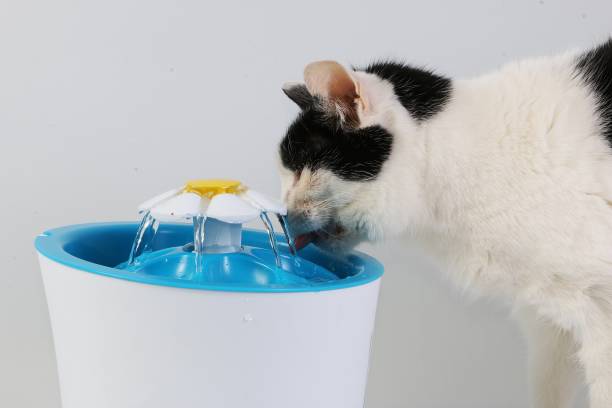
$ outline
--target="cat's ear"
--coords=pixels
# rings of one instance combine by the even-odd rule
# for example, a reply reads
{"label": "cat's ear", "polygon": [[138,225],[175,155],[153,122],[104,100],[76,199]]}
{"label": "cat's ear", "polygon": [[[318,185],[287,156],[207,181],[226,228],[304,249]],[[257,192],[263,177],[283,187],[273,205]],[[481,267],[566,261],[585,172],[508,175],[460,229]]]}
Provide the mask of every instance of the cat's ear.
{"label": "cat's ear", "polygon": [[313,98],[311,94],[305,84],[297,82],[288,82],[283,85],[282,89],[285,94],[292,100],[303,110],[309,107],[313,104]]}
{"label": "cat's ear", "polygon": [[357,108],[360,97],[358,90],[359,88],[358,84],[344,67],[340,64],[334,61],[317,61],[307,65],[304,71],[304,79],[309,93],[327,102],[327,108],[336,111],[344,122],[349,125],[358,125],[359,121],[357,112]]}

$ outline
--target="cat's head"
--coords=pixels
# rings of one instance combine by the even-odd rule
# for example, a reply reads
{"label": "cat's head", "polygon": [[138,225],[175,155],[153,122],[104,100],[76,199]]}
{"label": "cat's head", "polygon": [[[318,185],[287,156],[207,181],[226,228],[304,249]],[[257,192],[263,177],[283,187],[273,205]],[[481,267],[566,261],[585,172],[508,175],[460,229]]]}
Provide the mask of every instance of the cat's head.
{"label": "cat's head", "polygon": [[291,83],[284,86],[282,91],[301,108],[298,116],[289,127],[279,149],[283,198],[287,205],[289,223],[299,248],[312,240],[318,245],[335,250],[349,249],[361,241],[374,238],[377,221],[374,216],[380,174],[391,156],[393,148],[393,137],[386,128],[386,123],[392,118],[385,118],[387,107],[394,95],[391,86],[372,75],[347,70],[336,62],[324,61],[309,64],[304,71],[304,83]]}
{"label": "cat's head", "polygon": [[308,65],[304,71],[304,82],[287,84],[283,88],[285,94],[300,107],[300,113],[288,129],[279,150],[283,200],[287,203],[289,224],[299,247],[313,240],[318,245],[334,250],[346,250],[365,240],[376,240],[384,235],[397,233],[420,221],[426,207],[420,190],[423,185],[424,141],[423,124],[442,110],[450,98],[452,81],[429,71],[394,62],[377,62],[362,70],[348,70],[334,61],[320,61]]}

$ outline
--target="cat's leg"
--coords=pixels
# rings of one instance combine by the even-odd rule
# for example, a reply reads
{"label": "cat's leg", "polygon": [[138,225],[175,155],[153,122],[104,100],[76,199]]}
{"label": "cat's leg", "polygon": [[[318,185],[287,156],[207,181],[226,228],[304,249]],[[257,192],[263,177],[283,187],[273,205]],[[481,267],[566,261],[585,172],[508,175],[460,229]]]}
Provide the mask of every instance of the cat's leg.
{"label": "cat's leg", "polygon": [[607,351],[601,350],[593,354],[592,358],[586,358],[583,363],[585,366],[585,373],[589,390],[590,408],[608,408],[612,407],[612,375],[611,371],[612,363],[612,352],[608,347]]}
{"label": "cat's leg", "polygon": [[586,380],[589,390],[590,408],[612,408],[612,331],[609,325],[601,325],[593,324],[588,328],[582,341],[581,349],[579,354],[581,363],[584,367]]}
{"label": "cat's leg", "polygon": [[528,340],[529,354],[529,373],[532,408],[568,408],[572,406],[579,378],[579,371],[575,354],[577,350],[576,344],[571,333],[563,330],[548,320],[540,317],[531,309],[527,308],[522,310],[516,315]]}

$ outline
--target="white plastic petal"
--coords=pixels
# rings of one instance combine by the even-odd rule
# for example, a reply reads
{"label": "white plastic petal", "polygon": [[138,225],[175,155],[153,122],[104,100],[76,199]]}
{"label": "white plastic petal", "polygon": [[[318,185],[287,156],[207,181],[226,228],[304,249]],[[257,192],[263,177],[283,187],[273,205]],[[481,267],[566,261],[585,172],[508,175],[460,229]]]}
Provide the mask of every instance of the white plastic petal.
{"label": "white plastic petal", "polygon": [[274,213],[281,215],[286,215],[287,211],[286,207],[281,203],[262,194],[254,190],[249,189],[243,194],[246,200],[250,202],[261,210],[264,211]]}
{"label": "white plastic petal", "polygon": [[207,217],[230,223],[245,223],[256,219],[260,214],[260,210],[236,195],[230,194],[219,194],[212,198],[207,211]]}
{"label": "white plastic petal", "polygon": [[192,193],[183,193],[170,198],[151,208],[151,214],[156,218],[161,219],[184,218],[190,218],[200,213],[201,198],[198,194]]}
{"label": "white plastic petal", "polygon": [[142,203],[138,208],[138,213],[145,211],[150,210],[154,207],[171,198],[181,193],[184,190],[181,188],[177,188],[172,190],[167,191],[148,200]]}

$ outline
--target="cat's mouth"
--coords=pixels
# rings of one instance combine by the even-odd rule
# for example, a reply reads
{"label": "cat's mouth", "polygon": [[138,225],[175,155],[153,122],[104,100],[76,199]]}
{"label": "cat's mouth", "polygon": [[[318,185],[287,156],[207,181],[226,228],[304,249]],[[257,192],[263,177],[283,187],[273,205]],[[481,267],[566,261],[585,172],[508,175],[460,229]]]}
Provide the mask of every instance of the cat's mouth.
{"label": "cat's mouth", "polygon": [[294,238],[294,244],[296,249],[299,250],[311,243],[320,244],[330,241],[337,240],[335,241],[341,240],[345,237],[347,232],[345,228],[338,224],[334,223],[326,226],[320,229],[304,233],[299,235]]}
{"label": "cat's mouth", "polygon": [[312,231],[304,234],[298,235],[298,236],[294,238],[294,243],[296,250],[299,250],[305,247],[310,243],[313,242],[316,236],[316,232]]}

